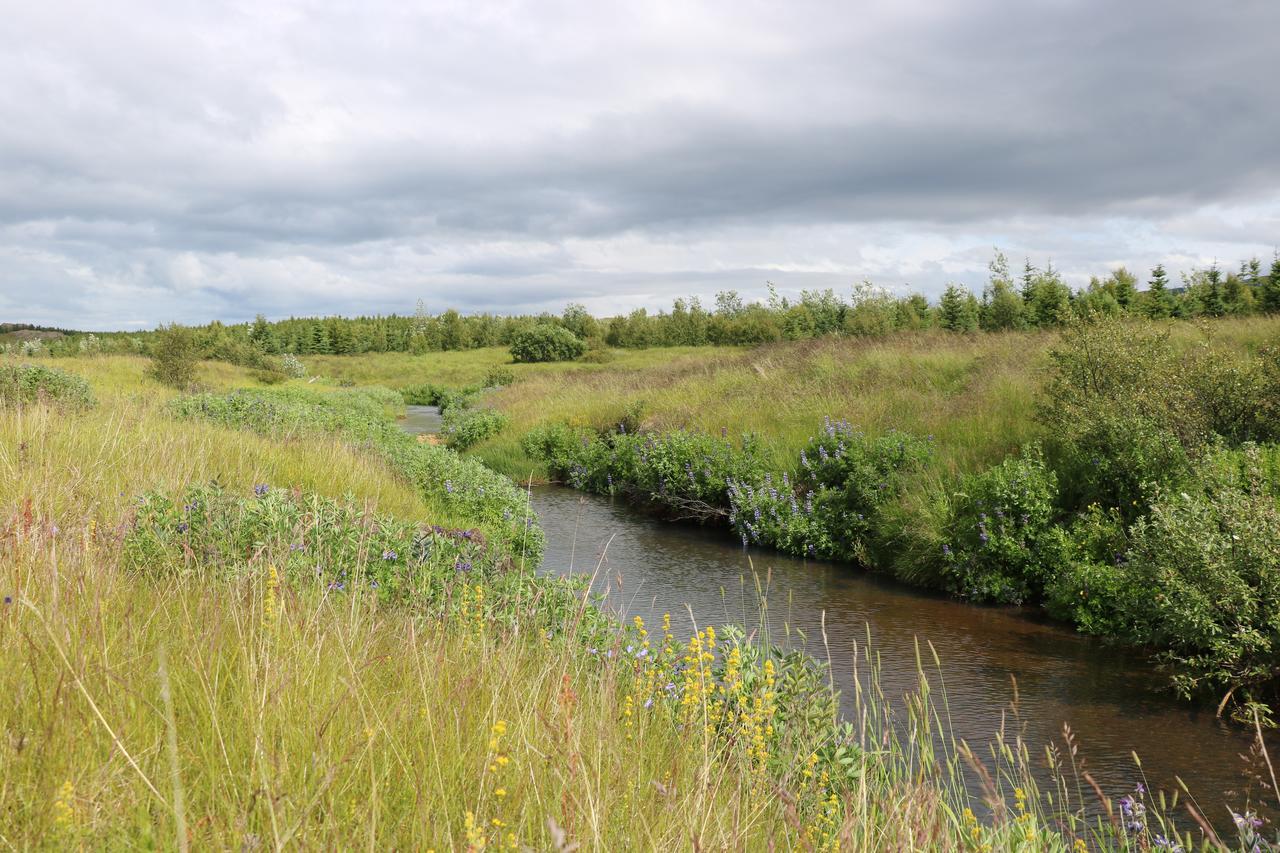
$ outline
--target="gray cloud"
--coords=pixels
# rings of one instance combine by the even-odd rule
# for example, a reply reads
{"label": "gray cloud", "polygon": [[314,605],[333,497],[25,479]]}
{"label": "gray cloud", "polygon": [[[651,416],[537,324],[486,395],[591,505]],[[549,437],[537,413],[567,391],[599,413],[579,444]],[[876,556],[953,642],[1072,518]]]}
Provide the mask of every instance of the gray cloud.
{"label": "gray cloud", "polygon": [[992,244],[1055,262],[1082,280],[1112,264],[1197,263],[1270,252],[1280,217],[1280,98],[1270,80],[1280,8],[1267,0],[1217,4],[910,0],[860,3],[512,3],[412,8],[394,4],[5,4],[0,54],[0,305],[4,318],[90,327],[334,311],[410,310],[416,298],[480,310],[536,310],[579,298],[598,310],[655,307],[679,293],[731,287],[758,294],[768,277],[786,289],[846,285],[865,276],[935,294],[949,279],[979,283]]}

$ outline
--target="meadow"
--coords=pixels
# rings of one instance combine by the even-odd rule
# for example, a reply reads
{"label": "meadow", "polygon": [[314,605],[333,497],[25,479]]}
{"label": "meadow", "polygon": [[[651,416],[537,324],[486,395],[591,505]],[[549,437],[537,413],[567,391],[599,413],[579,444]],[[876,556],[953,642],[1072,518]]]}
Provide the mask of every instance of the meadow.
{"label": "meadow", "polygon": [[[65,405],[53,393],[6,403],[0,413],[0,487],[5,495],[0,640],[4,779],[0,783],[0,841],[17,848],[347,847],[437,849],[925,849],[1141,849],[1175,839],[1188,847],[1221,842],[1188,817],[1185,798],[1135,792],[1121,801],[1095,798],[1060,758],[1061,784],[1043,791],[1031,779],[1029,748],[1009,732],[990,753],[974,754],[946,737],[943,675],[925,650],[917,693],[896,713],[884,695],[855,685],[858,714],[838,722],[821,661],[750,642],[730,626],[705,626],[690,638],[676,638],[659,625],[618,625],[585,598],[581,584],[538,577],[515,549],[501,495],[482,492],[488,475],[444,449],[393,439],[387,394],[296,380],[279,390],[255,391],[252,374],[213,361],[199,366],[201,394],[178,397],[145,377],[143,358],[101,357],[60,362],[90,383],[93,406]],[[670,370],[680,353],[638,353],[635,364],[574,367],[583,378],[615,369]],[[450,374],[460,379],[489,370],[488,353]],[[1247,813],[1232,846],[1253,844],[1257,834]],[[385,366],[352,364],[371,383]],[[961,778],[974,772],[986,780],[976,794]]]}
{"label": "meadow", "polygon": [[[589,491],[621,497],[668,517],[714,522],[749,544],[851,563],[976,602],[1033,604],[1084,632],[1123,641],[1153,655],[1183,697],[1212,703],[1247,723],[1256,712],[1270,717],[1280,675],[1274,666],[1280,637],[1273,577],[1277,571],[1277,370],[1274,353],[1280,330],[1276,318],[1250,317],[1197,323],[1100,321],[1049,331],[960,335],[936,329],[876,337],[831,337],[741,348],[611,350],[591,361],[507,365],[500,350],[309,359],[314,370],[402,388],[415,402],[441,402],[462,430],[447,439],[520,482],[555,479]],[[1186,552],[1191,541],[1205,545],[1200,554]]]}

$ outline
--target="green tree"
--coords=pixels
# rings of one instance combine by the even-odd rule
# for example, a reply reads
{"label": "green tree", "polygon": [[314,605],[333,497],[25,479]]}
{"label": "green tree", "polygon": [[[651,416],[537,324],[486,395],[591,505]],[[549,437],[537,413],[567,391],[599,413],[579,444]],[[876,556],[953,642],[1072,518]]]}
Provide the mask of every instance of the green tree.
{"label": "green tree", "polygon": [[1111,293],[1123,310],[1129,311],[1136,300],[1137,290],[1137,278],[1122,266],[1113,271],[1108,281],[1111,286]]}
{"label": "green tree", "polygon": [[1028,301],[1029,316],[1033,324],[1040,327],[1048,327],[1061,325],[1069,321],[1071,314],[1071,289],[1062,281],[1058,272],[1049,265],[1044,271],[1034,275],[1028,291],[1024,292],[1024,298]]}
{"label": "green tree", "polygon": [[279,341],[271,325],[262,314],[258,314],[255,319],[249,331],[249,340],[256,346],[264,352],[272,354],[279,352]]}
{"label": "green tree", "polygon": [[[1015,290],[1014,283],[1010,276],[1007,259],[997,248],[995,256],[989,264],[989,281],[984,291],[980,314],[980,324],[983,329],[992,331],[1018,329],[1025,327],[1025,311],[1023,297]],[[1027,270],[1033,272],[1028,259]]]}
{"label": "green tree", "polygon": [[979,306],[973,294],[965,288],[952,284],[947,287],[940,301],[939,312],[941,327],[956,332],[972,332],[978,328],[979,314]]}
{"label": "green tree", "polygon": [[1168,279],[1167,274],[1162,264],[1158,264],[1152,269],[1144,304],[1144,311],[1150,318],[1162,318],[1169,317],[1173,311],[1173,299],[1167,288]]}
{"label": "green tree", "polygon": [[1261,282],[1260,306],[1262,310],[1268,313],[1275,313],[1280,312],[1280,252],[1274,257],[1269,276]]}
{"label": "green tree", "polygon": [[185,391],[195,380],[197,363],[200,353],[195,334],[192,329],[176,324],[159,327],[152,340],[150,353],[151,361],[148,371],[151,376],[163,384]]}
{"label": "green tree", "polygon": [[560,325],[572,332],[580,339],[585,340],[598,336],[598,325],[595,319],[590,315],[582,304],[576,303],[571,303],[566,306],[560,319]]}
{"label": "green tree", "polygon": [[1206,287],[1203,296],[1203,305],[1204,313],[1214,317],[1222,317],[1226,312],[1226,304],[1222,289],[1221,273],[1215,261],[1205,275]]}

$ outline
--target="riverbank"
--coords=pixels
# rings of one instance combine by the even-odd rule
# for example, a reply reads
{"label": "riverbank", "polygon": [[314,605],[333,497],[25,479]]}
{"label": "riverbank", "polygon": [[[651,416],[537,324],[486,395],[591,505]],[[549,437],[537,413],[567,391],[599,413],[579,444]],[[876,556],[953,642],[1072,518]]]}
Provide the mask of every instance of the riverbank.
{"label": "riverbank", "polygon": [[[730,629],[678,639],[654,625],[613,626],[564,583],[538,579],[507,550],[478,551],[474,531],[497,530],[485,543],[515,542],[500,504],[483,503],[477,487],[452,503],[451,482],[414,474],[444,470],[415,455],[450,451],[397,441],[371,420],[349,435],[347,414],[376,410],[337,391],[223,395],[172,403],[139,377],[103,389],[101,377],[128,373],[126,362],[82,362],[100,405],[74,414],[49,401],[0,412],[9,518],[0,655],[24,665],[4,668],[3,693],[25,699],[5,707],[4,838],[52,845],[142,843],[227,846],[307,840],[323,847],[363,843],[420,848],[528,843],[540,849],[574,841],[599,850],[631,845],[760,847],[768,838],[791,847],[1065,849],[1075,841],[1122,846],[1172,831],[1152,797],[1141,830],[1083,818],[1083,800],[1040,790],[1028,772],[1028,747],[1011,734],[999,755],[966,757],[948,740],[935,687],[923,677],[906,717],[891,726],[884,696],[865,691],[849,724],[835,725],[821,667],[747,642]],[[990,792],[974,798],[960,779],[977,761],[991,774]],[[402,508],[398,519],[374,502],[381,492]]]}
{"label": "riverbank", "polygon": [[[479,405],[500,411],[498,434],[478,442],[472,452],[492,466],[525,479],[556,479],[596,493],[619,496],[667,516],[721,523],[744,541],[794,554],[841,560],[979,603],[1030,603],[1086,633],[1112,638],[1157,657],[1176,691],[1251,725],[1256,714],[1267,723],[1280,686],[1277,578],[1280,572],[1276,423],[1280,422],[1280,363],[1275,362],[1280,320],[1253,318],[1204,324],[1100,323],[1053,333],[962,336],[933,332],[877,341],[829,339],[717,354],[650,354],[650,364],[582,365],[523,374],[512,368],[513,383],[486,393]],[[1193,540],[1206,546],[1194,555],[1182,547]]]}

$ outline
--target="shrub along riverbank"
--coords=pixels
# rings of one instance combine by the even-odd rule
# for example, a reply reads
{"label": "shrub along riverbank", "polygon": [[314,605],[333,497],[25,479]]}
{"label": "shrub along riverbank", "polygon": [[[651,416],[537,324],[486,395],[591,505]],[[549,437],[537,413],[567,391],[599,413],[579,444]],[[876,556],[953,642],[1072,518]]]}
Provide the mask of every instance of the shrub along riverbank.
{"label": "shrub along riverbank", "polygon": [[[856,686],[853,717],[838,723],[824,666],[805,656],[749,641],[731,627],[703,628],[684,642],[659,625],[617,625],[583,598],[581,585],[531,572],[529,529],[507,523],[520,490],[494,490],[483,467],[395,437],[384,392],[255,392],[154,399],[135,362],[76,365],[122,386],[99,388],[97,409],[67,410],[41,397],[0,408],[0,491],[7,501],[0,562],[0,696],[4,782],[0,787],[0,837],[18,847],[365,845],[408,849],[702,847],[818,849],[1016,849],[1145,848],[1171,840],[1182,802],[1136,790],[1120,802],[1088,803],[1065,761],[1051,791],[1034,786],[1027,747],[1012,734],[984,757],[950,741],[924,667],[918,690],[897,720],[874,681]],[[1231,844],[1248,850],[1259,838],[1247,814]],[[962,784],[965,772],[987,779],[977,795]],[[1190,848],[1205,838],[1185,831],[1177,840]],[[1089,804],[1116,817],[1085,818]]]}
{"label": "shrub along riverbank", "polygon": [[979,602],[1035,603],[1082,630],[1152,649],[1183,696],[1208,695],[1242,719],[1269,718],[1280,695],[1280,439],[1280,352],[1273,346],[1243,349],[1210,341],[1181,346],[1163,329],[1099,322],[1065,331],[1048,352],[1047,382],[1035,398],[1035,440],[985,466],[956,471],[935,436],[890,430],[872,434],[829,417],[788,464],[778,465],[755,433],[739,437],[691,430],[638,430],[642,416],[626,411],[608,428],[554,422],[533,427],[524,435],[523,450],[575,487],[628,498],[675,517],[721,520],[744,541],[795,554],[849,561]]}

